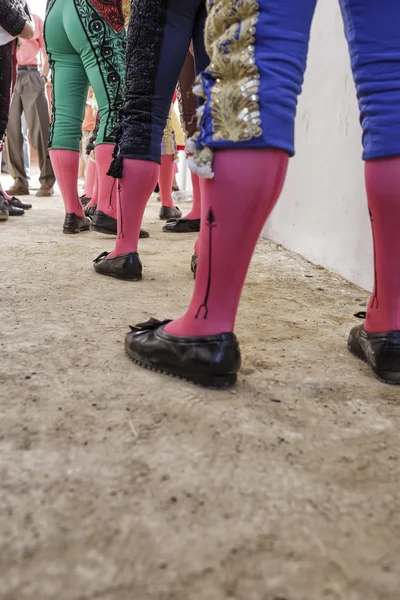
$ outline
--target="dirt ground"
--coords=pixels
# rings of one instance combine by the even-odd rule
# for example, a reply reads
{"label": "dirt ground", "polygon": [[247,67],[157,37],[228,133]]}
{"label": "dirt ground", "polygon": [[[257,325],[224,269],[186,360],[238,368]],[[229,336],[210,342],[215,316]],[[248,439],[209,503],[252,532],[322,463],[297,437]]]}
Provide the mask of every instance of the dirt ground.
{"label": "dirt ground", "polygon": [[366,366],[348,354],[345,341],[356,311],[364,309],[368,294],[267,241],[260,242],[246,286],[237,325],[243,356],[243,367],[238,385],[233,391],[214,392],[138,368],[125,357],[122,344],[128,325],[151,317],[177,317],[185,308],[193,285],[189,264],[194,237],[162,234],[155,199],[150,204],[144,221],[152,236],[139,244],[145,272],[141,283],[122,282],[98,276],[90,263],[101,251],[113,248],[113,240],[91,232],[71,238],[61,234],[63,212],[59,196],[51,199],[33,199],[34,209],[21,218],[14,218],[0,227],[1,264],[0,433],[0,600],[398,600],[400,596],[400,389],[376,382]]}

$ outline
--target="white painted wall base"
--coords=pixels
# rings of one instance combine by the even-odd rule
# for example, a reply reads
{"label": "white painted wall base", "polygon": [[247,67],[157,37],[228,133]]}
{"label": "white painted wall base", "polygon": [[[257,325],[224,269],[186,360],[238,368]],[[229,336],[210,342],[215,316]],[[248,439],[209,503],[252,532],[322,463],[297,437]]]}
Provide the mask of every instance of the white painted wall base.
{"label": "white painted wall base", "polygon": [[289,172],[282,196],[264,230],[264,236],[302,255],[314,263],[324,267],[367,289],[371,289],[373,280],[373,263],[372,240],[364,184],[360,124],[355,89],[350,68],[350,62],[338,3],[331,0],[319,0],[313,26],[308,65],[303,92],[299,104],[296,127],[296,157],[290,161]]}

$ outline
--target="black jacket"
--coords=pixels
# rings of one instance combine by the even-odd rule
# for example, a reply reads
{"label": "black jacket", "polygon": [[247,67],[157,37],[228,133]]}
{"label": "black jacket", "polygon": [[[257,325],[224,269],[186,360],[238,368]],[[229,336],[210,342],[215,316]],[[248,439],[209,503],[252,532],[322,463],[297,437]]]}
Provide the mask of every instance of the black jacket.
{"label": "black jacket", "polygon": [[25,3],[21,0],[0,0],[0,26],[11,35],[16,36],[23,31],[27,17],[25,11]]}

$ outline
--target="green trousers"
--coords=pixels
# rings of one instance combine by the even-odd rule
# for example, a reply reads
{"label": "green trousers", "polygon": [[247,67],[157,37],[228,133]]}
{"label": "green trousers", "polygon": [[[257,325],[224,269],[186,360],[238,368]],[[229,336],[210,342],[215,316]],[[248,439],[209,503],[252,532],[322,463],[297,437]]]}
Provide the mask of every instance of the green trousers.
{"label": "green trousers", "polygon": [[126,42],[125,31],[117,33],[110,27],[87,0],[50,0],[47,10],[44,33],[47,52],[49,57],[53,80],[53,112],[49,148],[79,151],[82,132],[82,126],[89,82],[92,87],[98,104],[100,119],[100,127],[96,144],[115,144],[119,127],[119,111],[123,104],[123,94],[125,74],[125,48]]}

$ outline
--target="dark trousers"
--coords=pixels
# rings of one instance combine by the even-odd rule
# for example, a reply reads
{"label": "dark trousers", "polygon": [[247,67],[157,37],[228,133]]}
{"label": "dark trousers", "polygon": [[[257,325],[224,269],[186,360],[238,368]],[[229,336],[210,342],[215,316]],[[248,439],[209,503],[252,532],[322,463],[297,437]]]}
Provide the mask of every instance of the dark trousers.
{"label": "dark trousers", "polygon": [[209,62],[204,45],[204,30],[206,15],[205,0],[132,0],[131,15],[128,34],[126,90],[122,124],[122,135],[119,147],[121,157],[160,162],[162,138],[175,88],[189,50],[191,40],[193,40],[196,70],[204,70]]}
{"label": "dark trousers", "polygon": [[53,186],[55,181],[55,177],[48,154],[49,132],[50,127],[48,105],[43,80],[38,70],[18,71],[16,84],[11,104],[6,142],[7,146],[8,158],[11,174],[14,178],[16,183],[28,188],[28,180],[24,165],[23,152],[23,137],[21,123],[21,117],[24,112],[29,131],[31,143],[38,153],[40,173],[40,185]]}

